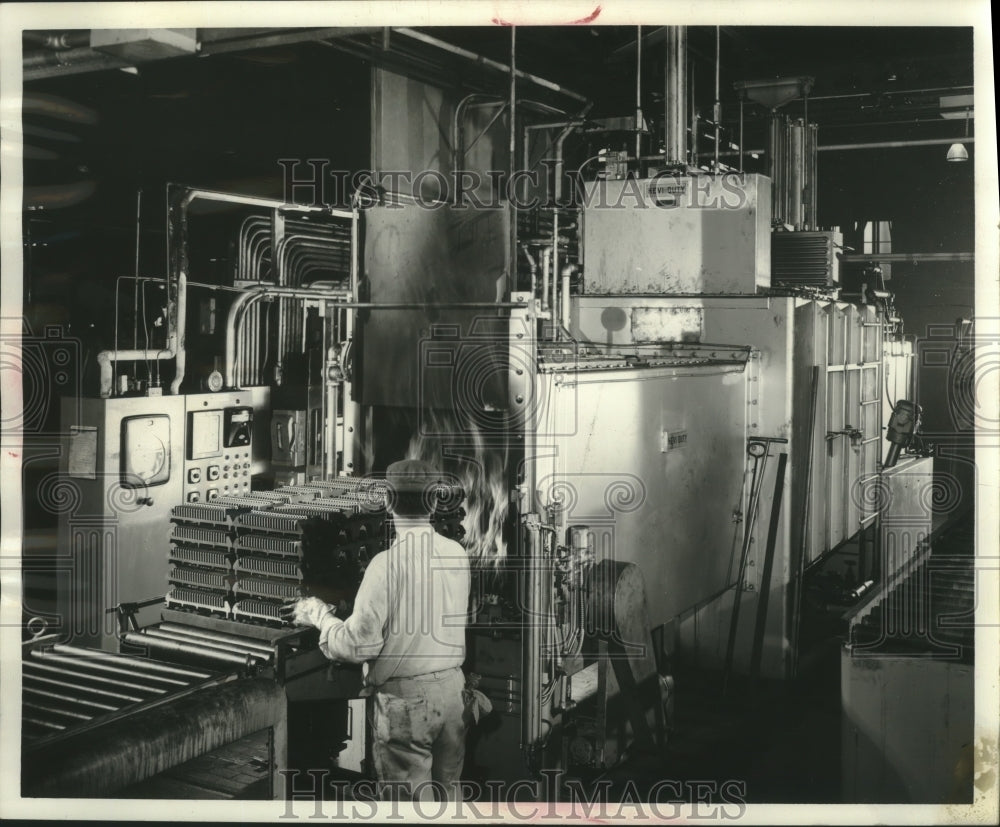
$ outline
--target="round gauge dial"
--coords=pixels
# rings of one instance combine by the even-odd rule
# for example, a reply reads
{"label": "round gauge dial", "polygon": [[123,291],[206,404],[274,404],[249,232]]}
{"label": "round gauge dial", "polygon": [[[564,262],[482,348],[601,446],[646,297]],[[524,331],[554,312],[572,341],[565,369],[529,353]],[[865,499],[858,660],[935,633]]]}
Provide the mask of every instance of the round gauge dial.
{"label": "round gauge dial", "polygon": [[144,482],[149,482],[162,473],[167,460],[167,448],[160,438],[152,434],[146,434],[132,449],[129,462],[132,472]]}

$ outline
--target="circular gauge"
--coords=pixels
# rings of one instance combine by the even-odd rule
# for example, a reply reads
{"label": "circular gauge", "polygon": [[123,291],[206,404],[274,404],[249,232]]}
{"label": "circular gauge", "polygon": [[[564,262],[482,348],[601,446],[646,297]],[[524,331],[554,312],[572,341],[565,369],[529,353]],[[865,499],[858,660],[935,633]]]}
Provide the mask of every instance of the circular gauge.
{"label": "circular gauge", "polygon": [[160,438],[152,434],[146,434],[132,449],[129,459],[131,473],[136,474],[145,484],[155,479],[162,473],[167,460],[167,448]]}
{"label": "circular gauge", "polygon": [[760,458],[765,455],[767,448],[766,443],[751,441],[748,446],[748,451],[749,455],[755,458]]}

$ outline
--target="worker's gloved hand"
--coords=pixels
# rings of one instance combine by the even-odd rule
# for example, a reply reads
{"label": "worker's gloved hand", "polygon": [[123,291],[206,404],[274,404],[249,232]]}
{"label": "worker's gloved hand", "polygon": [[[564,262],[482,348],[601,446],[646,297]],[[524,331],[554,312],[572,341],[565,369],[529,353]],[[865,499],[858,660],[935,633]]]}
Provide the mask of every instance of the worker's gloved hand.
{"label": "worker's gloved hand", "polygon": [[327,604],[318,597],[312,596],[297,599],[293,602],[287,603],[281,608],[281,614],[296,625],[322,628],[324,620],[335,615],[335,607]]}

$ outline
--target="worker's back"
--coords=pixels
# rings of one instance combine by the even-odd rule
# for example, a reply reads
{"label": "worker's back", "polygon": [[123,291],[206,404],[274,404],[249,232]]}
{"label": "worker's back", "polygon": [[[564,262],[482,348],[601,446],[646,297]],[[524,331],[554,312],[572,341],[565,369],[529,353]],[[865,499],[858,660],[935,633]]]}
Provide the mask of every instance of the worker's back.
{"label": "worker's back", "polygon": [[385,583],[387,613],[382,632],[384,643],[371,668],[369,682],[378,687],[393,678],[421,675],[461,666],[465,658],[465,640],[470,584],[468,555],[461,545],[436,533],[426,519],[411,519],[397,516],[395,520],[397,537],[392,546],[372,559],[368,567],[376,569],[370,573]]}

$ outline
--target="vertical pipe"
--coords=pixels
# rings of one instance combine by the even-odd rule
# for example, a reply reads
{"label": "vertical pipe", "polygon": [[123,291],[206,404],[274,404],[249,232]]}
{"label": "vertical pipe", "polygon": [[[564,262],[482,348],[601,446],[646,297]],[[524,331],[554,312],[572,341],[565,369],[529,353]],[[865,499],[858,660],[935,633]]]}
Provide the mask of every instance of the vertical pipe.
{"label": "vertical pipe", "polygon": [[539,664],[541,653],[541,641],[540,626],[542,619],[543,556],[541,546],[541,531],[536,524],[529,523],[525,528],[528,556],[523,575],[523,587],[526,598],[528,623],[522,644],[523,691],[526,697],[522,707],[522,749],[530,752],[541,736],[541,678]]}
{"label": "vertical pipe", "polygon": [[551,258],[550,259],[551,248],[546,247],[541,250],[542,267],[541,312],[545,312],[548,308],[549,278],[550,274]]}
{"label": "vertical pipe", "polygon": [[[133,349],[138,349],[138,298],[139,286],[138,282],[139,274],[140,245],[141,209],[142,189],[137,189],[136,210],[135,260],[134,272],[135,284],[134,297],[134,336]],[[116,315],[116,326],[117,324],[117,313]]]}
{"label": "vertical pipe", "polygon": [[817,163],[818,153],[818,128],[815,124],[810,125],[807,121],[806,125],[807,133],[807,151],[806,155],[807,167],[806,175],[807,185],[807,212],[805,218],[805,230],[814,230],[818,229],[818,217],[817,213],[818,205],[817,197],[818,169]]}
{"label": "vertical pipe", "polygon": [[561,325],[568,333],[570,325],[570,266],[564,268],[562,276],[561,299]]}
{"label": "vertical pipe", "polygon": [[[530,134],[527,128],[522,131],[523,136],[522,141],[522,162],[525,169],[529,169],[530,151]],[[527,176],[524,177],[522,187],[521,202],[526,204],[528,195],[528,183]]]}
{"label": "vertical pipe", "polygon": [[769,158],[769,170],[772,181],[772,218],[773,222],[789,223],[790,216],[788,210],[787,163],[787,147],[789,131],[784,118],[773,111],[770,122],[770,138],[768,150]]}
{"label": "vertical pipe", "polygon": [[671,103],[669,99],[669,92],[672,77],[670,64],[671,52],[670,31],[664,43],[663,104],[663,143],[664,161],[670,163],[671,131],[670,119],[671,115]]}
{"label": "vertical pipe", "polygon": [[735,645],[743,596],[743,584],[746,574],[750,545],[753,539],[753,535],[759,503],[759,499],[769,452],[769,444],[765,442],[765,452],[760,462],[759,475],[756,469],[757,458],[753,458],[755,465],[753,482],[748,503],[747,519],[735,588],[728,635],[723,677],[723,694],[727,691],[729,678],[734,659]]}
{"label": "vertical pipe", "polygon": [[790,131],[788,165],[789,171],[788,182],[788,193],[789,199],[787,221],[797,230],[801,230],[803,222],[802,215],[803,204],[802,197],[803,182],[802,178],[803,164],[803,142],[804,130],[800,122],[791,126]]}
{"label": "vertical pipe", "polygon": [[816,364],[812,369],[810,399],[810,417],[808,425],[808,442],[807,447],[804,500],[801,510],[803,517],[802,535],[798,555],[791,568],[791,576],[794,584],[793,597],[791,648],[791,677],[797,677],[800,656],[799,647],[801,603],[804,563],[811,535],[812,508],[811,510],[815,435],[817,425],[818,393],[822,367]]}
{"label": "vertical pipe", "polygon": [[[517,121],[516,100],[516,26],[511,26],[510,53],[510,67],[509,102],[510,111],[509,133],[510,177],[507,184],[509,188],[517,169],[516,148],[516,125]],[[516,211],[511,205],[510,212],[510,226],[508,280],[508,293],[517,288],[516,270],[517,256],[517,218]]]}
{"label": "vertical pipe", "polygon": [[744,169],[744,102],[742,97],[740,98],[739,115],[739,169],[742,173]]}
{"label": "vertical pipe", "polygon": [[693,167],[697,167],[698,163],[698,111],[696,105],[695,72],[695,68],[693,62],[689,60],[686,68],[689,75],[688,86],[689,86],[690,136],[688,147],[688,162]]}
{"label": "vertical pipe", "polygon": [[668,165],[679,166],[686,164],[687,156],[686,132],[687,128],[687,87],[686,78],[687,34],[685,26],[668,27],[665,46],[666,56],[664,67],[664,160]]}
{"label": "vertical pipe", "polygon": [[777,176],[778,168],[778,146],[776,126],[778,116],[772,111],[768,124],[768,141],[767,152],[768,174],[771,179],[772,187],[772,224],[780,221],[782,214],[779,203],[780,183]]}
{"label": "vertical pipe", "polygon": [[170,204],[170,198],[168,193],[168,242],[173,241],[172,247],[176,252],[175,262],[168,261],[168,269],[175,269],[177,276],[176,287],[175,322],[171,336],[173,349],[175,354],[175,375],[170,387],[170,394],[179,394],[184,378],[186,366],[187,280],[187,271],[189,264],[187,251],[188,241],[188,220],[187,211],[190,204],[199,194],[195,191],[186,191],[173,208]]}
{"label": "vertical pipe", "polygon": [[637,30],[636,84],[636,98],[635,105],[636,109],[635,120],[635,154],[637,161],[641,154],[641,131],[643,120],[641,101],[642,42],[642,26],[638,25]]}
{"label": "vertical pipe", "polygon": [[[354,451],[357,432],[360,428],[359,406],[352,399],[352,384],[345,376],[343,387],[343,427],[342,470],[346,473],[354,472]],[[358,276],[359,272],[358,253],[358,216],[356,212],[352,217],[351,226],[351,245],[350,274],[351,296],[352,301],[358,301]],[[343,325],[341,331],[341,340],[353,347],[354,320],[356,311],[344,309],[343,314]],[[371,470],[365,467],[365,471]]]}
{"label": "vertical pipe", "polygon": [[549,306],[552,312],[552,321],[556,323],[557,317],[558,305],[557,301],[558,281],[560,273],[559,264],[559,212],[557,208],[553,213],[552,250],[551,277],[551,298],[549,302]]}
{"label": "vertical pipe", "polygon": [[239,385],[242,389],[247,386],[247,367],[249,356],[248,338],[249,334],[248,313],[244,311],[240,332],[239,367]]}
{"label": "vertical pipe", "polygon": [[243,372],[244,376],[244,387],[252,385],[253,368],[253,364],[255,356],[254,345],[254,307],[250,307],[246,315],[244,327],[245,334],[246,350]]}
{"label": "vertical pipe", "polygon": [[751,678],[756,680],[759,676],[770,593],[770,587],[776,542],[780,519],[780,510],[784,489],[784,481],[788,456],[787,452],[783,452],[778,455],[778,464],[776,472],[774,489],[772,497],[771,512],[765,549],[754,629],[751,657]]}
{"label": "vertical pipe", "polygon": [[337,382],[330,377],[328,368],[330,364],[332,351],[329,329],[329,315],[324,313],[323,322],[323,341],[327,358],[323,366],[323,380],[326,386],[326,449],[324,457],[324,479],[331,479],[336,476],[337,428],[337,414],[338,392]]}
{"label": "vertical pipe", "polygon": [[714,153],[713,174],[717,174],[718,170],[719,160],[720,128],[721,111],[720,92],[720,66],[721,62],[720,49],[720,26],[716,26],[716,51],[715,74],[715,95],[713,109],[714,131]]}
{"label": "vertical pipe", "polygon": [[[272,212],[272,242],[271,247],[275,281],[280,286],[287,286],[287,276],[284,265],[285,227],[283,214],[275,208]],[[289,351],[288,344],[288,304],[284,298],[279,298],[277,306],[278,321],[276,342],[277,348],[275,359],[274,380],[279,386],[283,380],[283,365],[284,355]]]}
{"label": "vertical pipe", "polygon": [[248,384],[252,386],[258,385],[257,374],[259,359],[259,304],[255,304],[251,309],[250,316],[251,344],[249,361],[248,366]]}
{"label": "vertical pipe", "polygon": [[177,281],[177,298],[176,303],[177,311],[177,320],[175,334],[176,339],[175,376],[171,384],[171,394],[178,394],[183,381],[186,364],[185,343],[186,336],[187,298],[186,259],[179,273]]}
{"label": "vertical pipe", "polygon": [[[115,359],[110,362],[112,375],[111,376],[111,397],[116,395],[114,378],[117,374],[118,335],[119,319],[119,295],[120,281],[116,279],[115,286],[114,319],[114,328],[113,351],[115,355]],[[135,289],[138,288],[136,283]],[[135,350],[139,349],[136,346]]]}

